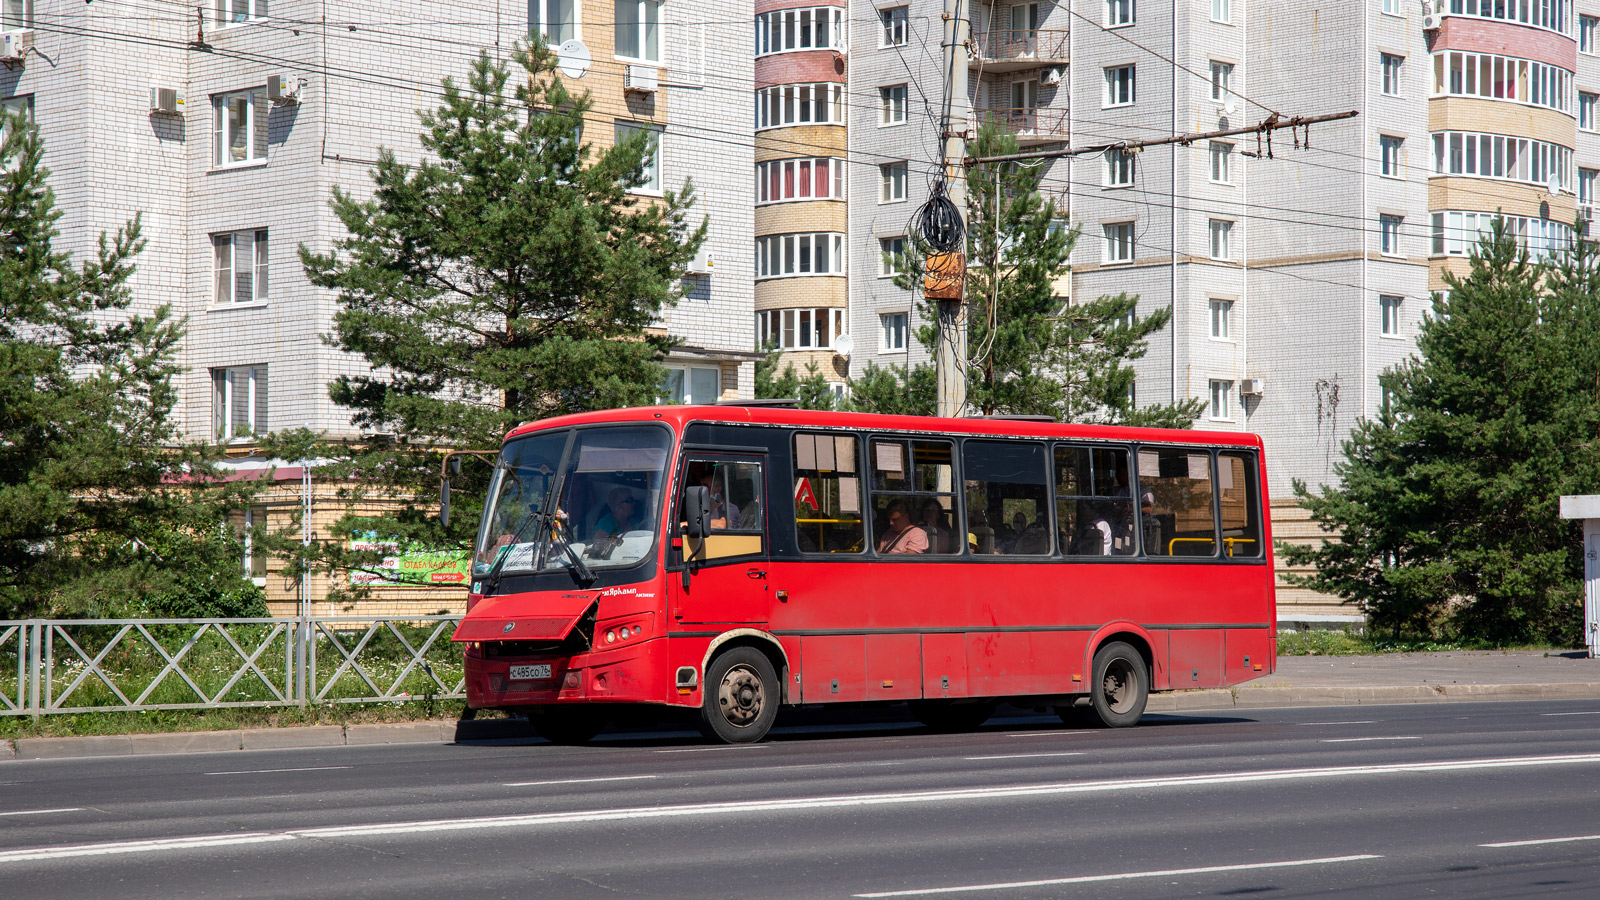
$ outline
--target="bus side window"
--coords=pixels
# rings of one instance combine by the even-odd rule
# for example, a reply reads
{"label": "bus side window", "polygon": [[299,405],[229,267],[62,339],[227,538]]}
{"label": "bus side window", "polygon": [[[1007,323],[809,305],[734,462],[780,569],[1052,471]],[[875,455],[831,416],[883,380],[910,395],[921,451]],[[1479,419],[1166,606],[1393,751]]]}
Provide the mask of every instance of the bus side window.
{"label": "bus side window", "polygon": [[963,473],[966,491],[968,543],[976,546],[979,553],[1045,556],[1051,554],[1047,477],[1044,446],[1034,443],[967,440],[963,445]]}
{"label": "bus side window", "polygon": [[[872,517],[872,538],[880,555],[960,555],[965,548],[965,542],[955,529],[956,510],[952,444],[946,441],[873,439],[871,443],[872,491],[870,498]],[[904,511],[906,519],[898,523],[893,520],[896,507]]]}
{"label": "bus side window", "polygon": [[1255,458],[1249,454],[1223,452],[1217,456],[1218,489],[1224,550],[1223,555],[1232,558],[1260,559],[1266,550],[1262,538],[1260,493],[1257,482],[1258,471]]}
{"label": "bus side window", "polygon": [[1068,446],[1058,445],[1054,452],[1058,539],[1062,554],[1070,556],[1131,556],[1137,552],[1135,537],[1135,511],[1131,490],[1128,451],[1122,448]]}
{"label": "bus side window", "polygon": [[1138,484],[1141,500],[1141,522],[1146,554],[1150,556],[1213,557],[1217,555],[1217,536],[1213,508],[1213,479],[1210,453],[1201,449],[1143,447],[1138,454]]}
{"label": "bus side window", "polygon": [[853,435],[798,433],[794,436],[793,493],[798,547],[804,553],[860,553],[865,551],[865,529],[861,511],[861,488],[857,441]]}

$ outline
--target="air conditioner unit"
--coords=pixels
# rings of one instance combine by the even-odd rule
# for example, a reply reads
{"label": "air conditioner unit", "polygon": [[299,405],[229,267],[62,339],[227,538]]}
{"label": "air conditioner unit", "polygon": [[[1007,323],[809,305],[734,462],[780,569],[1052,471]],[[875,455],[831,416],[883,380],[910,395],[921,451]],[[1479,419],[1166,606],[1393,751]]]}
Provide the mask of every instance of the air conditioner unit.
{"label": "air conditioner unit", "polygon": [[711,275],[714,268],[714,258],[708,246],[703,243],[693,260],[688,264],[687,273],[695,275]]}
{"label": "air conditioner unit", "polygon": [[638,65],[629,65],[626,70],[624,89],[629,92],[648,93],[655,93],[659,88],[658,69],[652,66]]}
{"label": "air conditioner unit", "polygon": [[1589,236],[1591,232],[1593,223],[1595,216],[1595,211],[1593,205],[1580,205],[1578,208],[1579,217],[1582,225],[1582,231],[1584,236]]}
{"label": "air conditioner unit", "polygon": [[34,36],[33,31],[9,31],[0,34],[0,61],[7,64],[20,63],[29,49],[33,48]]}
{"label": "air conditioner unit", "polygon": [[150,110],[151,114],[176,115],[182,115],[184,111],[184,97],[177,89],[152,86],[150,90]]}
{"label": "air conditioner unit", "polygon": [[275,74],[268,77],[266,85],[267,96],[273,105],[281,105],[297,103],[300,86],[298,80],[282,74]]}
{"label": "air conditioner unit", "polygon": [[1436,31],[1440,29],[1442,24],[1442,15],[1437,13],[1428,13],[1423,16],[1422,23],[1424,31]]}
{"label": "air conditioner unit", "polygon": [[1251,396],[1258,397],[1264,395],[1265,385],[1264,379],[1260,378],[1246,378],[1241,381],[1240,391],[1243,396]]}
{"label": "air conditioner unit", "polygon": [[1045,70],[1040,79],[1041,84],[1053,86],[1058,85],[1062,82],[1063,74],[1061,67],[1052,67]]}

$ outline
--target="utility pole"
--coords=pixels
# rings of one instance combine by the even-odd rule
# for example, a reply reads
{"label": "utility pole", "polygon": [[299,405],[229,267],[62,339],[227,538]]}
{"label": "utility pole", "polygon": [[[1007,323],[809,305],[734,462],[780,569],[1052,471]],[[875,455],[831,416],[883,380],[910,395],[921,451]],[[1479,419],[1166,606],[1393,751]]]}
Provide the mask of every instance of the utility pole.
{"label": "utility pole", "polygon": [[971,123],[968,83],[967,53],[971,35],[967,0],[944,0],[943,57],[946,70],[942,123],[944,192],[955,212],[959,237],[955,247],[936,244],[928,255],[924,296],[936,302],[938,338],[936,345],[937,400],[935,413],[941,417],[960,417],[966,406],[967,321],[964,298],[966,234],[960,224],[964,219],[966,199],[965,165],[967,136]]}

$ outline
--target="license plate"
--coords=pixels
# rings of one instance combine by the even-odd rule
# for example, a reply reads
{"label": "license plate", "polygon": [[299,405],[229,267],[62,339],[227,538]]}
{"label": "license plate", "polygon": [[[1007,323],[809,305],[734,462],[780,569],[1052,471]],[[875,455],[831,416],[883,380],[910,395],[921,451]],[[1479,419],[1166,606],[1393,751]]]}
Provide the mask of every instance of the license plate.
{"label": "license plate", "polygon": [[550,679],[552,675],[551,664],[537,664],[535,665],[522,665],[510,667],[509,678],[513,680],[527,680]]}

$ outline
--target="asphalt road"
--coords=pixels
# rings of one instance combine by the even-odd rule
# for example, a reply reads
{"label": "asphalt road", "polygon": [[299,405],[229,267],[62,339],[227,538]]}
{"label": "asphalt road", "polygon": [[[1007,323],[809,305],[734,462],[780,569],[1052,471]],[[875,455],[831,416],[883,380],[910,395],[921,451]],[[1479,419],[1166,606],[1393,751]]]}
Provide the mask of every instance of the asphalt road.
{"label": "asphalt road", "polygon": [[998,720],[977,734],[939,735],[887,720],[780,729],[767,744],[713,748],[686,734],[613,735],[589,747],[563,748],[530,741],[464,746],[415,745],[17,762],[0,764],[0,896],[21,898],[344,897],[596,898],[601,897],[921,897],[1118,898],[1228,896],[1376,898],[1600,897],[1600,702],[1543,702],[1277,710],[1219,715],[1151,715],[1135,730],[1072,729],[1044,717]]}

